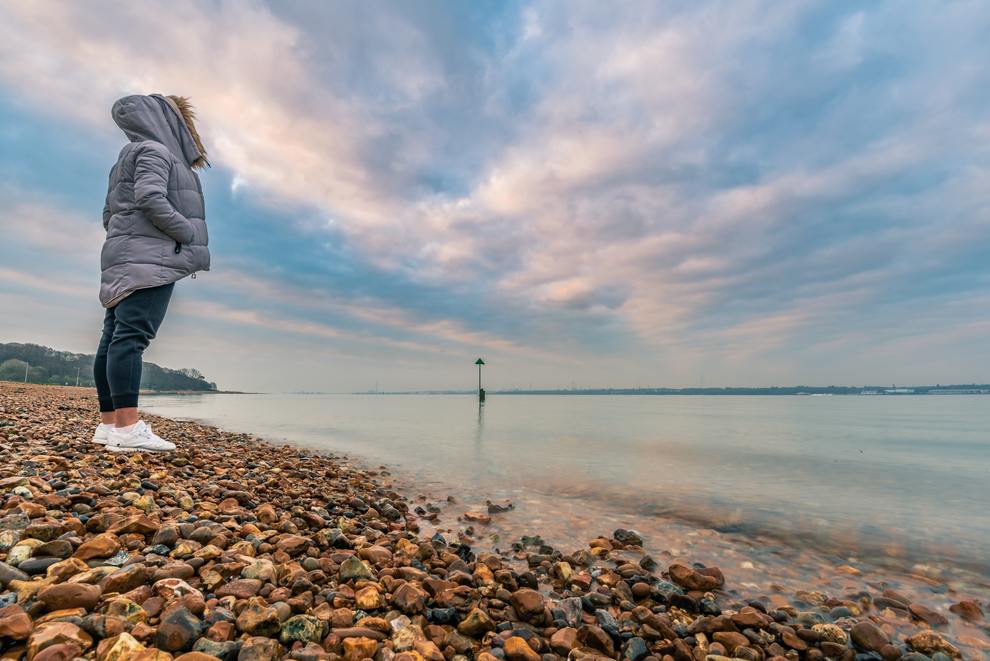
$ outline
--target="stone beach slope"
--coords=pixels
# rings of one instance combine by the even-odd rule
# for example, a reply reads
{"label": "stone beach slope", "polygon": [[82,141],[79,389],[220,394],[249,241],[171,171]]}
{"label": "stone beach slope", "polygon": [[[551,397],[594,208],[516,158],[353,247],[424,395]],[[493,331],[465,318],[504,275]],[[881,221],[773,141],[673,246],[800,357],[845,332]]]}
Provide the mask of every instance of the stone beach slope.
{"label": "stone beach slope", "polygon": [[[420,535],[415,510],[374,471],[360,470],[339,459],[190,423],[151,417],[153,427],[180,447],[169,455],[111,454],[88,440],[97,420],[92,390],[0,383],[0,658],[63,661],[79,657],[101,661],[243,661],[341,659],[348,661],[553,661],[558,660],[693,661],[810,659],[924,659],[979,658],[977,651],[936,631],[945,616],[920,604],[900,603],[896,594],[885,594],[883,605],[861,599],[823,596],[816,607],[744,602],[727,591],[718,567],[660,566],[642,551],[638,534],[620,530],[569,554],[544,546],[516,545],[510,553],[486,553],[438,535],[430,539]],[[954,605],[951,614],[983,625],[983,605],[970,601]],[[890,608],[906,610],[910,631],[891,626],[885,617]]]}

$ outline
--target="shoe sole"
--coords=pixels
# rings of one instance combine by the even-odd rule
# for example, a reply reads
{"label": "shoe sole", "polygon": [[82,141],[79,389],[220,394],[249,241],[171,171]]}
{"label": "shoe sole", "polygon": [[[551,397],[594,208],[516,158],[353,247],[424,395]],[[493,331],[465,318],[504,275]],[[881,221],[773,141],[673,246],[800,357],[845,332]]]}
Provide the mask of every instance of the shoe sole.
{"label": "shoe sole", "polygon": [[158,453],[164,453],[174,451],[169,449],[158,450],[146,448],[113,446],[109,444],[104,445],[109,451],[122,453],[133,452]]}

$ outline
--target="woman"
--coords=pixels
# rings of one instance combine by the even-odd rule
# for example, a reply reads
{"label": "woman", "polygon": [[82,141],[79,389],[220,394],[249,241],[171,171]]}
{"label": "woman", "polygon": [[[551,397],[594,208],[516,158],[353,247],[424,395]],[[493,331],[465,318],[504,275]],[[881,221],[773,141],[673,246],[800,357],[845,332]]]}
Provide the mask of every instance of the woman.
{"label": "woman", "polygon": [[143,353],[161,325],[176,281],[201,270],[209,270],[210,259],[202,188],[195,170],[207,166],[206,153],[193,123],[194,115],[187,98],[154,94],[126,96],[115,103],[110,114],[131,142],[123,147],[109,177],[109,188],[102,220],[107,233],[101,256],[102,273],[100,299],[106,309],[103,332],[93,367],[102,420],[92,439],[113,451],[171,451],[176,446],[154,434],[150,426],[140,420],[137,409]]}

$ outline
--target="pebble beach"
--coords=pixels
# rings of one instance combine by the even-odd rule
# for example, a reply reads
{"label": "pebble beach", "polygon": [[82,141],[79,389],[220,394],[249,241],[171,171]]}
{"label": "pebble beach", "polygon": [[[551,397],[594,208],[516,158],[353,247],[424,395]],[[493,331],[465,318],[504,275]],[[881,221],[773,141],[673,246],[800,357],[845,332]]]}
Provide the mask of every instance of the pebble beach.
{"label": "pebble beach", "polygon": [[363,661],[555,661],[559,660],[694,661],[810,659],[913,661],[990,658],[987,596],[932,576],[917,576],[908,592],[849,566],[833,568],[844,580],[825,585],[809,576],[807,585],[772,594],[748,584],[718,562],[668,558],[654,549],[649,530],[600,530],[594,538],[552,547],[537,534],[487,545],[475,531],[500,515],[501,505],[467,511],[454,499],[433,504],[392,478],[388,470],[365,467],[340,457],[188,422],[145,416],[157,433],[179,445],[173,454],[114,454],[90,441],[97,417],[95,393],[89,389],[0,383],[0,657],[11,660],[66,661],[77,657],[102,661],[263,661],[279,659]]}

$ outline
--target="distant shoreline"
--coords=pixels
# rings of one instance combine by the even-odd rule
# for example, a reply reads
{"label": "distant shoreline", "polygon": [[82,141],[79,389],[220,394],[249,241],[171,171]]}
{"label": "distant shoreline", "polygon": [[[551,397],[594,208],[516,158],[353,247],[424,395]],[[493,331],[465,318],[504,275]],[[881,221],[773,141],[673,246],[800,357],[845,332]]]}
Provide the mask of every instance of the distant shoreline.
{"label": "distant shoreline", "polygon": [[229,390],[142,390],[141,395],[183,395],[206,394],[264,394],[252,392]]}
{"label": "distant shoreline", "polygon": [[[488,390],[486,395],[564,395],[581,396],[626,395],[653,396],[848,396],[853,396],[990,395],[990,384],[972,384],[974,385],[920,386],[887,388],[871,386],[860,387],[850,386],[813,387],[807,386],[755,388],[737,387],[713,388],[606,388],[584,389],[528,389]],[[427,390],[411,391],[353,392],[348,394],[362,395],[475,395],[478,391],[473,390]],[[327,393],[304,393],[309,394],[331,394]]]}

